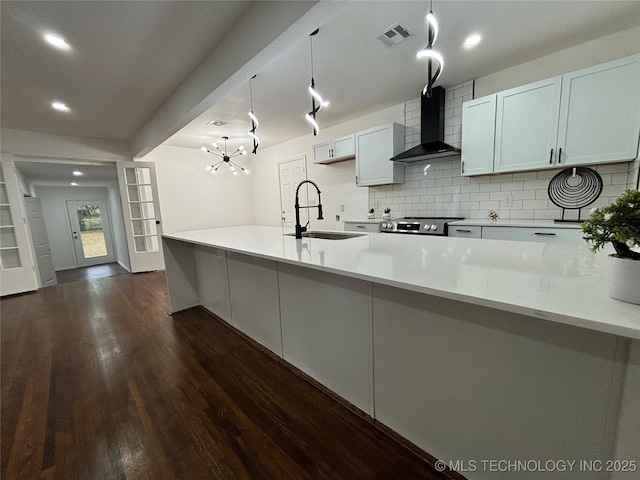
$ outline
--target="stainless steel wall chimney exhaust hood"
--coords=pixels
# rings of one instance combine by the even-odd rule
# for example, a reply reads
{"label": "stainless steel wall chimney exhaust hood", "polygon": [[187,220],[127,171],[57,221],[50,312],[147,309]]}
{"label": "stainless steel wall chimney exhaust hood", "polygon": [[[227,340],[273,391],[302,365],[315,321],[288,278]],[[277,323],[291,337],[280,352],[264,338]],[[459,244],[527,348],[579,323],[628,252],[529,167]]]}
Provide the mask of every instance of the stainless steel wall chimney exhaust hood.
{"label": "stainless steel wall chimney exhaust hood", "polygon": [[390,159],[391,161],[402,162],[411,162],[450,156],[461,154],[459,149],[444,143],[444,113],[445,91],[442,87],[434,87],[431,98],[427,98],[424,94],[421,97],[421,144],[395,156]]}

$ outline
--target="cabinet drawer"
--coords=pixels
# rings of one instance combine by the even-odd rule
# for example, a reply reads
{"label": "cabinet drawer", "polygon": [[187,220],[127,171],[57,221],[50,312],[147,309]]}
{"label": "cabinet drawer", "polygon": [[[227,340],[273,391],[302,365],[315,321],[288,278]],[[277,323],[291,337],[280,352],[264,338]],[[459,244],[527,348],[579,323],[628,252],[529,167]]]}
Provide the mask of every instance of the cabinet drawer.
{"label": "cabinet drawer", "polygon": [[344,230],[347,231],[373,232],[379,232],[379,223],[359,223],[345,222]]}
{"label": "cabinet drawer", "polygon": [[482,227],[482,239],[489,239],[509,240],[554,243],[561,243],[584,244],[581,229],[567,228],[555,228],[545,227],[541,228],[529,227]]}
{"label": "cabinet drawer", "polygon": [[450,225],[448,229],[448,236],[453,237],[478,238],[481,238],[482,227],[478,226],[452,226]]}

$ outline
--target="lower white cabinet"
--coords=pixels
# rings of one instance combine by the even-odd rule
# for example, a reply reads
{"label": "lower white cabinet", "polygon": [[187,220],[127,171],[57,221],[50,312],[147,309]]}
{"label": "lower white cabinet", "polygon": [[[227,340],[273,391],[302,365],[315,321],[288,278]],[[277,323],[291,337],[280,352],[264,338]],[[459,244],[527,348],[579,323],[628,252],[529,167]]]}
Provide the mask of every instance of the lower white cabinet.
{"label": "lower white cabinet", "polygon": [[194,256],[197,274],[198,284],[199,304],[207,309],[227,322],[232,324],[230,299],[229,294],[229,281],[227,267],[227,257],[225,251],[214,248],[199,246],[194,247]]}
{"label": "lower white cabinet", "polygon": [[[616,356],[623,349],[615,336],[535,319],[506,312],[380,285],[373,284],[375,418],[445,463],[463,460],[467,467],[471,459],[479,466],[468,479],[527,478],[522,472],[499,475],[482,466],[481,459],[503,458],[511,460],[573,458],[597,458],[612,448],[614,440],[606,428],[611,415],[609,402],[618,400],[619,360]],[[546,472],[539,479],[603,478],[597,472],[577,475],[573,472]]]}
{"label": "lower white cabinet", "polygon": [[450,225],[448,228],[448,236],[452,237],[473,238],[478,238],[478,239],[482,237],[482,227],[478,226],[454,226]]}
{"label": "lower white cabinet", "polygon": [[346,231],[372,232],[379,232],[379,224],[377,223],[361,222],[363,223],[353,222],[345,222],[344,229]]}
{"label": "lower white cabinet", "polygon": [[228,252],[227,258],[229,281],[229,287],[233,326],[278,355],[282,357],[282,346],[280,328],[280,314],[278,284],[278,272],[276,262],[256,257]]}
{"label": "lower white cabinet", "polygon": [[404,131],[404,126],[397,123],[390,123],[358,132],[355,137],[356,149],[356,185],[361,186],[369,186],[399,183],[404,183],[404,164],[390,161],[390,158],[402,152],[405,144]]}
{"label": "lower white cabinet", "polygon": [[281,311],[283,358],[333,391],[370,415],[374,415],[373,406],[372,337],[370,284],[364,281],[302,267],[279,263],[279,284]]}
{"label": "lower white cabinet", "polygon": [[509,240],[552,243],[559,243],[586,244],[582,237],[582,230],[577,228],[556,228],[550,227],[536,228],[532,227],[488,226],[482,226],[482,239],[488,239]]}

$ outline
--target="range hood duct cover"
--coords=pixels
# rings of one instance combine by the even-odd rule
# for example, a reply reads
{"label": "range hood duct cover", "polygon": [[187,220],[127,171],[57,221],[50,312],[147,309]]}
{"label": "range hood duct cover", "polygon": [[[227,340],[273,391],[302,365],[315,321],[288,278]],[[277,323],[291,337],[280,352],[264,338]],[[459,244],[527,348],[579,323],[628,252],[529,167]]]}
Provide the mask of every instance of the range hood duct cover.
{"label": "range hood duct cover", "polygon": [[410,162],[451,156],[460,154],[460,149],[454,147],[447,144],[443,141],[444,137],[444,114],[445,90],[441,87],[434,87],[431,98],[427,98],[425,94],[421,95],[421,144],[397,155],[391,158],[390,161],[403,162]]}

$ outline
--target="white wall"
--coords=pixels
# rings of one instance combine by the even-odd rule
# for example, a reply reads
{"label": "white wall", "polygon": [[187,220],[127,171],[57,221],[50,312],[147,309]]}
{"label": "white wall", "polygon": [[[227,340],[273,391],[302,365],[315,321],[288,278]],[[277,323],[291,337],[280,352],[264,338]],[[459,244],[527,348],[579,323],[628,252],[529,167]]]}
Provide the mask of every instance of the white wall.
{"label": "white wall", "polygon": [[476,79],[475,86],[475,94],[476,98],[510,88],[559,75],[638,53],[640,52],[640,26],[603,37],[524,63]]}
{"label": "white wall", "polygon": [[[104,187],[53,187],[35,186],[36,196],[40,198],[51,249],[55,271],[63,270],[77,267],[71,235],[71,230],[66,201],[71,200],[105,200],[109,203],[109,196],[108,189]],[[118,224],[113,221],[113,209],[109,204],[109,212],[112,223],[113,236],[116,237],[115,231],[120,229],[119,235],[124,235],[122,222]]]}
{"label": "white wall", "polygon": [[[205,170],[206,166],[217,162],[214,155],[195,149],[167,146],[159,146],[142,159],[155,162],[158,185],[161,214],[164,233],[250,224],[252,208],[251,176],[241,174],[234,176],[225,165],[214,176]],[[251,154],[238,159],[238,163],[252,170]]]}
{"label": "white wall", "polygon": [[0,130],[0,136],[2,152],[10,153],[15,155],[54,158],[109,161],[131,160],[129,145],[125,142],[119,141],[76,136],[51,134],[4,128]]}
{"label": "white wall", "polygon": [[[313,165],[312,145],[382,124],[393,122],[404,123],[404,105],[397,105],[344,123],[321,130],[319,136],[306,135],[263,150],[259,150],[253,161],[251,186],[254,200],[252,218],[254,224],[277,226],[281,226],[280,194],[278,172],[278,162],[303,155],[307,157],[307,178],[314,180],[322,192],[325,221],[317,221],[312,213],[310,228],[335,229],[343,230],[343,220],[366,217],[368,205],[368,188],[355,186],[355,159],[327,165]],[[339,204],[345,204],[344,212],[339,211]],[[341,221],[335,221],[335,215],[340,215]],[[313,198],[313,190],[310,190],[310,198]]]}
{"label": "white wall", "polygon": [[108,207],[112,225],[112,234],[114,242],[114,246],[116,261],[126,269],[130,271],[130,262],[126,236],[120,191],[118,182],[115,181],[107,185],[108,203]]}

